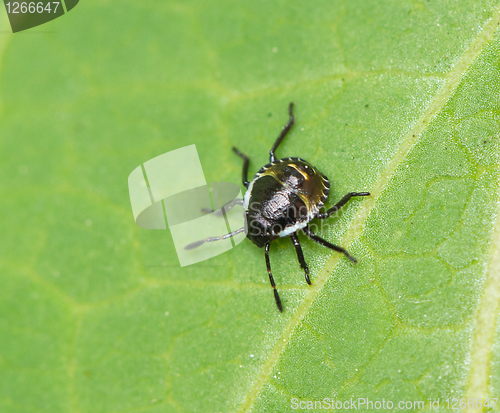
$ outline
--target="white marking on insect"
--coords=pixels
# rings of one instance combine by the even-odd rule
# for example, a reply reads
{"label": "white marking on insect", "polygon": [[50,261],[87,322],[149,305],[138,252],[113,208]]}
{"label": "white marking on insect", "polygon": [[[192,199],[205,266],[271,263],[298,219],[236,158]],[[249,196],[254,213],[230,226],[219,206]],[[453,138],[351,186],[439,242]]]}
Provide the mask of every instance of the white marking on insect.
{"label": "white marking on insect", "polygon": [[251,195],[253,187],[253,186],[256,181],[260,176],[258,173],[251,182],[250,182],[246,192],[245,192],[243,204],[243,209],[246,211],[248,211],[249,202]]}
{"label": "white marking on insect", "polygon": [[299,230],[300,229],[302,229],[307,226],[308,222],[309,221],[304,221],[306,222],[299,222],[291,226],[285,227],[285,229],[284,229],[277,234],[280,237],[285,237]]}

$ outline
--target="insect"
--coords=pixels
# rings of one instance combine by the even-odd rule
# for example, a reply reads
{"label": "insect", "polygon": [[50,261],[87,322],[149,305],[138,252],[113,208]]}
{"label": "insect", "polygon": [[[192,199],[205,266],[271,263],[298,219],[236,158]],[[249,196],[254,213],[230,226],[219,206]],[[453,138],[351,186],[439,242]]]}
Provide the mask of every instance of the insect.
{"label": "insect", "polygon": [[270,162],[259,170],[251,181],[247,180],[250,158],[233,146],[233,151],[243,159],[242,182],[247,189],[243,200],[236,200],[242,205],[245,212],[245,227],[220,237],[212,237],[188,245],[186,249],[194,248],[205,242],[210,242],[228,238],[245,231],[248,238],[259,247],[264,247],[266,267],[278,310],[283,311],[282,303],[272,274],[269,256],[270,243],[280,237],[289,237],[294,245],[299,263],[305,274],[305,280],[310,285],[309,269],[304,257],[297,233],[300,229],[311,239],[321,245],[343,254],[353,262],[357,261],[346,250],[325,240],[314,233],[308,225],[315,218],[322,220],[327,218],[334,214],[353,197],[370,195],[370,192],[350,192],[331,208],[324,212],[320,211],[329,196],[330,186],[328,178],[316,168],[303,159],[296,157],[277,159],[274,153],[294,124],[293,102],[288,107],[289,119],[270,151]]}

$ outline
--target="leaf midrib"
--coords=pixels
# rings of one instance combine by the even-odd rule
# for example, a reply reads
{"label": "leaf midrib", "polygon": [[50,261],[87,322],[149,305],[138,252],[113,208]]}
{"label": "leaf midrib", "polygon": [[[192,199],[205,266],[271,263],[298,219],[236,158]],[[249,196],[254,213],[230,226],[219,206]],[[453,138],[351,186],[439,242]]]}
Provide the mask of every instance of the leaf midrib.
{"label": "leaf midrib", "polygon": [[[427,109],[408,133],[400,144],[393,157],[380,174],[371,191],[371,196],[363,200],[363,208],[359,208],[340,244],[349,249],[350,245],[362,232],[365,223],[372,210],[376,206],[376,201],[387,185],[397,168],[417,142],[421,134],[433,118],[445,105],[460,83],[462,77],[489,41],[493,38],[500,23],[500,7],[492,16],[471,44],[465,51],[452,70],[443,78],[445,82],[432,101]],[[267,383],[270,376],[285,347],[296,328],[307,313],[312,304],[340,259],[339,254],[332,254],[326,261],[315,278],[315,282],[311,287],[302,302],[292,316],[270,353],[269,357],[256,377],[237,413],[248,412],[252,407],[263,386]],[[486,394],[487,390],[489,371],[489,357],[481,357],[475,361],[473,352],[471,364],[480,363],[476,367],[483,377],[478,381],[470,377],[469,386],[466,392],[468,395],[470,386],[478,387],[481,394]],[[495,277],[494,282],[486,283],[485,291],[481,298],[479,308],[485,308],[484,299],[494,296],[500,296],[500,277]],[[500,223],[497,222],[493,248],[500,252]],[[500,253],[492,254],[497,259],[493,262],[493,270],[487,274],[494,274],[496,269],[500,269]],[[496,320],[491,315],[488,319],[489,337],[495,330]],[[478,310],[478,320],[482,313]],[[482,336],[477,335],[475,341]],[[492,343],[489,348],[490,355]]]}
{"label": "leaf midrib", "polygon": [[[471,398],[485,400],[493,395],[489,394],[492,352],[498,315],[500,308],[500,204],[499,201],[491,243],[490,254],[483,291],[476,310],[475,317],[476,322],[473,340],[470,353],[470,367],[465,396],[467,399]],[[483,408],[467,408],[464,412],[483,412]]]}

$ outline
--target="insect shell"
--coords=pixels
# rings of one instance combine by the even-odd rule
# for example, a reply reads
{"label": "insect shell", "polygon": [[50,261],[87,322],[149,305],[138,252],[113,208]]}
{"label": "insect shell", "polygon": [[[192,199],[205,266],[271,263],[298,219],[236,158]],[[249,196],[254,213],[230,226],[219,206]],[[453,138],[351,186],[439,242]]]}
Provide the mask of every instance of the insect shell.
{"label": "insect shell", "polygon": [[279,237],[286,237],[307,226],[310,221],[317,216],[328,197],[330,184],[326,176],[302,158],[290,157],[272,162],[261,168],[250,183],[244,197],[243,206],[245,212],[245,231],[249,239],[258,246],[261,247]]}

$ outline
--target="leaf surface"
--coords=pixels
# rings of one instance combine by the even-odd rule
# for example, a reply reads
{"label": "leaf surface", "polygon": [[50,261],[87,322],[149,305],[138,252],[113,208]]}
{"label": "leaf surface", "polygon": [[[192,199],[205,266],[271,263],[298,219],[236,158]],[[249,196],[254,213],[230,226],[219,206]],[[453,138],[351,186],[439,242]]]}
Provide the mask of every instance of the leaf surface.
{"label": "leaf surface", "polygon": [[[500,298],[499,152],[500,108],[500,5],[492,1],[394,1],[242,2],[83,2],[71,13],[30,32],[1,36],[0,83],[0,230],[3,236],[0,242],[0,410],[8,412],[294,412],[291,402],[324,400],[420,401],[439,400],[445,412],[447,397],[497,398],[500,393],[500,340],[497,320]],[[350,201],[339,216],[329,219],[318,233],[329,241],[345,247],[360,261],[356,265],[301,236],[314,285],[307,286],[290,240],[283,239],[271,244],[271,263],[286,312],[279,314],[272,299],[262,250],[246,241],[219,257],[181,269],[168,231],[143,230],[134,224],[126,181],[132,169],[157,155],[195,143],[208,181],[240,182],[241,160],[230,151],[233,144],[250,156],[252,174],[268,161],[268,151],[287,119],[286,106],[295,101],[297,123],[278,150],[278,156],[301,156],[317,166],[332,182],[331,206],[349,191],[371,191],[372,197]]]}

